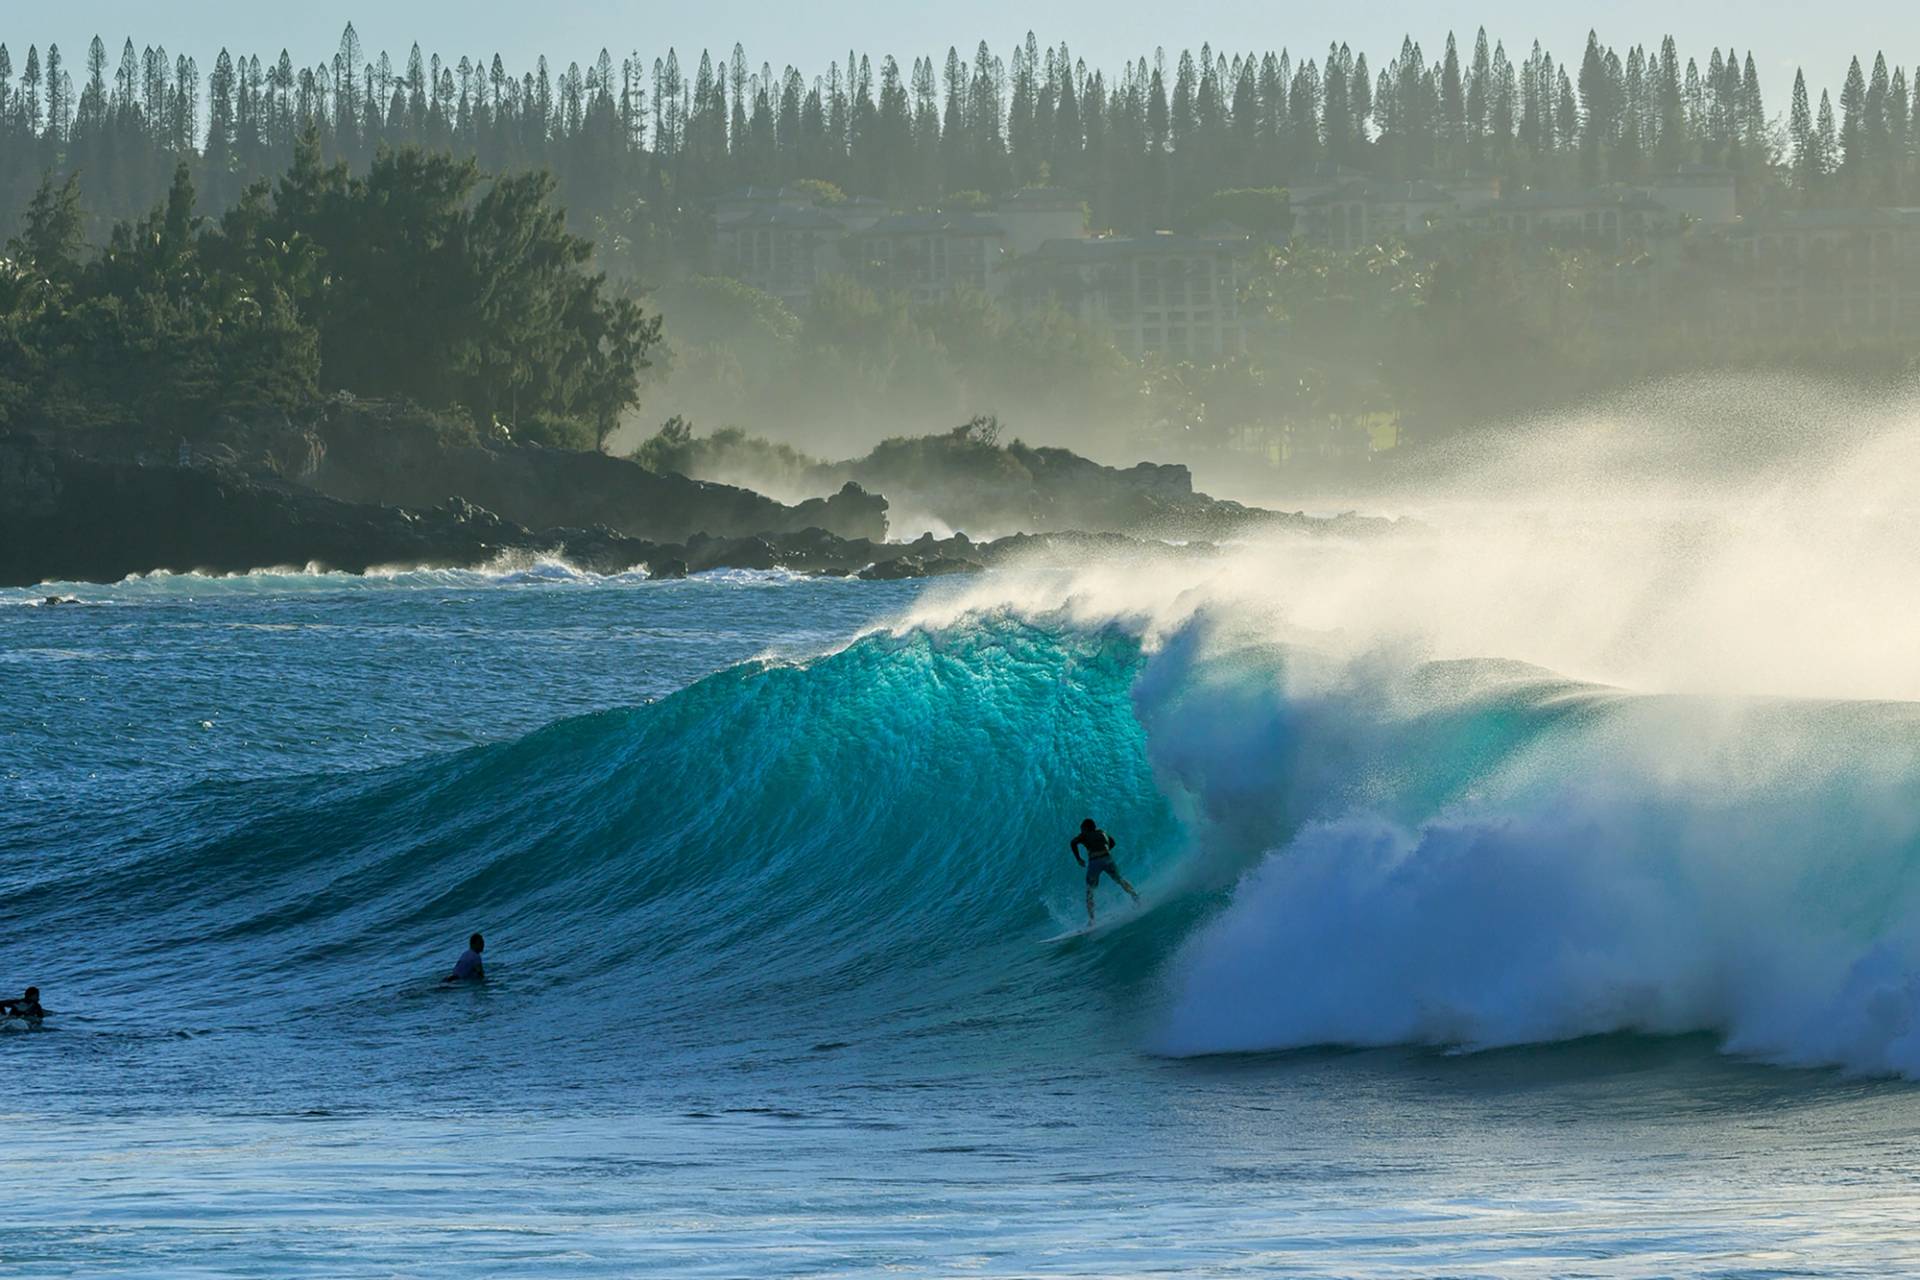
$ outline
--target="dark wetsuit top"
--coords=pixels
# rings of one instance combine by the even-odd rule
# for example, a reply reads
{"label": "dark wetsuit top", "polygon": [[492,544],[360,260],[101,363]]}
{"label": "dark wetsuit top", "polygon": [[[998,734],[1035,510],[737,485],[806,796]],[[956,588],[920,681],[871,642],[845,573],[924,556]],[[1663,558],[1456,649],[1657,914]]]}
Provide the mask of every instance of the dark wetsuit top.
{"label": "dark wetsuit top", "polygon": [[39,1019],[45,1017],[45,1010],[37,1001],[30,1003],[24,1000],[0,1001],[0,1010],[8,1016],[30,1019]]}
{"label": "dark wetsuit top", "polygon": [[1103,831],[1097,829],[1089,833],[1084,832],[1074,837],[1070,847],[1075,849],[1084,848],[1090,861],[1109,859],[1116,842]]}

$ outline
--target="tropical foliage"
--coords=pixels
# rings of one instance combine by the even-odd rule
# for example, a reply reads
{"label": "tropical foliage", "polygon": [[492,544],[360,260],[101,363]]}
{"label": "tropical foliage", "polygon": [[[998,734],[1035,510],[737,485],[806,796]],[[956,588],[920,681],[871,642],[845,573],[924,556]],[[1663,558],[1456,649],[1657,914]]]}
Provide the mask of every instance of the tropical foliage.
{"label": "tropical foliage", "polygon": [[299,407],[334,389],[402,398],[429,409],[461,411],[475,422],[575,441],[602,441],[634,402],[660,326],[590,269],[591,243],[567,231],[543,174],[484,181],[474,161],[410,148],[378,155],[362,177],[323,161],[311,134],[296,146],[291,166],[275,185],[253,184],[215,222],[200,215],[189,165],[178,165],[164,202],[141,217],[116,225],[97,255],[84,245],[81,184],[47,177],[30,199],[0,280],[0,420],[103,424]]}

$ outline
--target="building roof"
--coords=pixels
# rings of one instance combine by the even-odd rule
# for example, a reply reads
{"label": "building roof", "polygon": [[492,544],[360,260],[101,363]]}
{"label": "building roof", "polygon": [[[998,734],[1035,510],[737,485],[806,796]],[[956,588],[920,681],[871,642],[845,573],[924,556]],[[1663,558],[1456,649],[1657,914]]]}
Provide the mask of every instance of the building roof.
{"label": "building roof", "polygon": [[1734,235],[1776,234],[1791,231],[1828,230],[1908,229],[1920,228],[1920,207],[1857,207],[1843,208],[1788,210],[1756,218],[1744,218],[1727,230]]}
{"label": "building roof", "polygon": [[967,212],[951,213],[932,211],[927,212],[891,214],[880,218],[864,234],[887,235],[943,234],[969,236],[1002,236],[1006,229],[991,215]]}
{"label": "building roof", "polygon": [[1084,207],[1084,199],[1077,193],[1060,187],[1029,187],[1013,193],[1001,199],[997,206],[1000,210],[1011,212],[1078,211]]}
{"label": "building roof", "polygon": [[747,185],[727,190],[716,199],[723,203],[771,201],[780,199],[784,195],[794,195],[789,188],[763,185]]}
{"label": "building roof", "polygon": [[724,230],[743,228],[775,228],[791,230],[822,230],[839,232],[844,229],[840,221],[825,210],[809,206],[778,204],[759,208],[721,224]]}
{"label": "building roof", "polygon": [[1157,232],[1149,236],[1054,239],[1046,241],[1026,258],[1046,263],[1067,264],[1094,263],[1146,256],[1190,256],[1211,254],[1246,255],[1252,251],[1252,242],[1245,238],[1192,237],[1165,232]]}
{"label": "building roof", "polygon": [[1365,172],[1336,162],[1328,161],[1323,159],[1313,163],[1301,177],[1315,181],[1325,181],[1342,182],[1352,179],[1363,179],[1368,176]]}
{"label": "building roof", "polygon": [[1503,193],[1498,200],[1485,207],[1488,212],[1555,211],[1582,209],[1623,209],[1661,210],[1666,208],[1641,191],[1601,188],[1586,190],[1546,190],[1526,189]]}
{"label": "building roof", "polygon": [[1698,163],[1688,163],[1679,166],[1673,170],[1656,176],[1652,180],[1653,185],[1659,187],[1685,186],[1690,187],[1729,187],[1735,185],[1735,176],[1731,170]]}
{"label": "building roof", "polygon": [[1426,204],[1451,204],[1455,199],[1452,194],[1434,183],[1422,180],[1391,180],[1365,179],[1344,183],[1331,189],[1304,197],[1296,203],[1303,207],[1347,202]]}

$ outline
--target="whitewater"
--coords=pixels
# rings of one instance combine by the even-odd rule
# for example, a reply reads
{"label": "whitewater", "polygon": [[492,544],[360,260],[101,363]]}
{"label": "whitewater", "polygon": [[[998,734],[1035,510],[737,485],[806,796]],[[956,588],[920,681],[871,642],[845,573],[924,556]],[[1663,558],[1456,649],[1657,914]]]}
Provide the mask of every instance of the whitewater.
{"label": "whitewater", "polygon": [[[1920,647],[1912,434],[1897,429],[1783,475],[1774,462],[1705,494],[1665,458],[1625,491],[1588,482],[1617,435],[1583,429],[1550,484],[1485,467],[1376,536],[1256,540],[1205,558],[1144,554],[921,585],[726,573],[676,583],[583,574],[559,562],[352,577],[303,570],[0,593],[0,985],[43,987],[48,1029],[0,1033],[0,1199],[17,1225],[0,1243],[1,1275],[1262,1274],[1377,1276],[1885,1275],[1920,1270],[1911,1146],[1920,1111]],[[1082,886],[1065,841],[1087,813],[1119,837],[1119,863],[1148,900],[1084,940],[1042,944],[1078,921]],[[446,991],[435,982],[476,927],[489,937],[487,987]]]}

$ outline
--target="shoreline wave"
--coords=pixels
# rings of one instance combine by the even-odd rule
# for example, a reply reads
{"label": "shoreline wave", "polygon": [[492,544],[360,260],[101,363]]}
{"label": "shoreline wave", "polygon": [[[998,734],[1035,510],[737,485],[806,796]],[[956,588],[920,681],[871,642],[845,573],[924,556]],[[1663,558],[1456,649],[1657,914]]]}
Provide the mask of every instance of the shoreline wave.
{"label": "shoreline wave", "polygon": [[113,583],[47,581],[27,588],[0,588],[0,607],[44,607],[48,597],[60,596],[63,604],[99,604],[137,594],[216,590],[245,590],[262,593],[326,589],[435,588],[477,589],[499,586],[631,586],[645,584],[663,588],[677,582],[731,586],[775,586],[798,582],[837,580],[786,569],[714,569],[689,574],[682,578],[657,579],[642,565],[617,573],[600,573],[556,556],[526,556],[510,553],[483,567],[463,568],[388,566],[357,573],[326,569],[315,564],[256,569],[240,573],[175,572],[167,570],[131,575]]}

